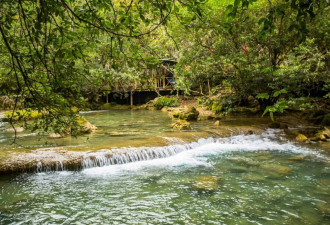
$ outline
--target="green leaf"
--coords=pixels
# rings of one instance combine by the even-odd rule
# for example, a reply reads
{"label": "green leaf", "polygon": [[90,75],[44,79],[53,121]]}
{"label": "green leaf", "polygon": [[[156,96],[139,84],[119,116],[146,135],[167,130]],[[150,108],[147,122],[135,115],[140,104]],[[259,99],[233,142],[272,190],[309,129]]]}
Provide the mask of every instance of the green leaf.
{"label": "green leaf", "polygon": [[269,97],[268,93],[261,93],[257,95],[256,98],[263,99],[269,99]]}

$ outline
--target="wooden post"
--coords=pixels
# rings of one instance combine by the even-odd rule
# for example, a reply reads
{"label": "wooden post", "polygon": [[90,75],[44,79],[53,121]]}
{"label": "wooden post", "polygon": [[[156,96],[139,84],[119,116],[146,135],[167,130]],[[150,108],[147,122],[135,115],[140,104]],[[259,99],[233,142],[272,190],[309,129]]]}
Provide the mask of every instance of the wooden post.
{"label": "wooden post", "polygon": [[133,91],[131,89],[130,94],[130,105],[133,106]]}
{"label": "wooden post", "polygon": [[155,88],[158,88],[157,82],[157,78],[155,76],[154,79]]}
{"label": "wooden post", "polygon": [[165,83],[165,74],[162,75],[163,83],[163,88],[164,90],[166,86]]}
{"label": "wooden post", "polygon": [[109,103],[108,98],[108,92],[106,92],[106,104],[108,104]]}

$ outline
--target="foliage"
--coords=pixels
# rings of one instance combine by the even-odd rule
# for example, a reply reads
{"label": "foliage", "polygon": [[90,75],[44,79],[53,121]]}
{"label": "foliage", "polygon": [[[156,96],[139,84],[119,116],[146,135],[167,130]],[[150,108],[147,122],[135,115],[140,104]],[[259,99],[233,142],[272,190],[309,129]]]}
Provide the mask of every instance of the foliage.
{"label": "foliage", "polygon": [[[60,131],[77,125],[77,114],[72,107],[83,108],[91,108],[99,104],[99,97],[113,91],[127,92],[134,88],[134,83],[139,83],[142,88],[153,90],[155,88],[147,69],[156,67],[160,57],[177,59],[178,63],[175,67],[175,88],[189,94],[199,94],[205,96],[204,104],[217,113],[239,106],[246,106],[251,98],[258,97],[261,108],[271,115],[282,111],[292,103],[293,99],[319,97],[329,100],[330,75],[329,33],[330,21],[329,15],[330,7],[326,0],[227,0],[223,1],[157,0],[132,1],[112,0],[85,1],[77,0],[40,1],[26,0],[3,0],[0,9],[0,95],[4,98],[2,106],[10,105],[16,111],[20,109],[28,109],[44,113],[30,128]],[[159,107],[175,104],[163,100]],[[300,109],[307,109],[307,104]],[[286,90],[286,94],[278,90]]]}
{"label": "foliage", "polygon": [[159,97],[159,99],[158,97],[154,103],[154,107],[159,110],[163,108],[164,107],[174,107],[178,106],[178,102],[176,98],[172,97]]}
{"label": "foliage", "polygon": [[32,111],[29,109],[25,109],[23,110],[9,111],[5,111],[4,114],[4,121],[23,121],[36,119],[41,117],[42,115],[42,113],[37,111]]}

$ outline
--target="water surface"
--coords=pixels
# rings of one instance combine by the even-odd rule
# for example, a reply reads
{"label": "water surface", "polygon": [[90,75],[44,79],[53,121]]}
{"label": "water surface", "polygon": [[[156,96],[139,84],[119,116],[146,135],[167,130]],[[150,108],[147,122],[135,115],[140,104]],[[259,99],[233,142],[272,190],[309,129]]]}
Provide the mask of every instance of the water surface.
{"label": "water surface", "polygon": [[[193,147],[167,158],[150,160],[118,165],[88,168],[81,171],[25,174],[0,178],[0,224],[7,224],[330,224],[330,166],[327,152],[319,149],[299,146],[282,139],[275,131],[270,130],[261,135],[240,135],[227,138],[210,139],[202,139]],[[200,186],[199,180],[211,180],[206,189]]]}

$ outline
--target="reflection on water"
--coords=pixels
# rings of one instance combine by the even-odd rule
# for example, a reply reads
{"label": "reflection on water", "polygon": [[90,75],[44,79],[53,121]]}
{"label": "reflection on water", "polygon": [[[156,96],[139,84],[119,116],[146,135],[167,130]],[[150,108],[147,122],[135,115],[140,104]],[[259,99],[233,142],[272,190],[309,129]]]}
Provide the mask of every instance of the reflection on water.
{"label": "reflection on water", "polygon": [[81,171],[72,172],[40,173],[0,178],[0,224],[155,224],[330,224],[330,165],[327,153],[318,149],[297,146],[289,142],[281,141],[275,132],[268,132],[261,135],[240,135],[200,144],[167,158],[85,169]]}
{"label": "reflection on water", "polygon": [[96,149],[100,149],[104,147],[119,147],[128,144],[126,143],[142,142],[138,145],[143,145],[146,141],[171,131],[171,120],[169,120],[167,113],[156,111],[141,111],[119,110],[113,110],[109,111],[95,111],[83,114],[90,122],[98,127],[97,133],[76,137],[52,138],[45,136],[32,135],[24,132],[18,134],[18,138],[17,142],[22,146],[11,145],[12,139],[14,133],[10,132],[9,125],[3,124],[0,128],[0,142],[2,142],[0,149],[23,148],[36,148],[58,146],[75,146],[80,148]]}

